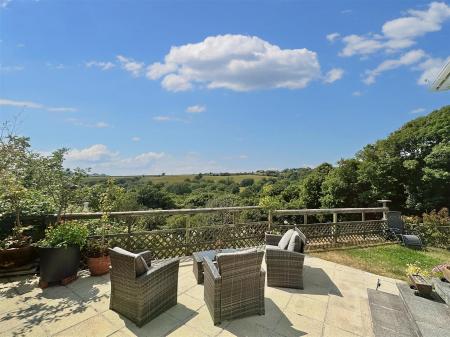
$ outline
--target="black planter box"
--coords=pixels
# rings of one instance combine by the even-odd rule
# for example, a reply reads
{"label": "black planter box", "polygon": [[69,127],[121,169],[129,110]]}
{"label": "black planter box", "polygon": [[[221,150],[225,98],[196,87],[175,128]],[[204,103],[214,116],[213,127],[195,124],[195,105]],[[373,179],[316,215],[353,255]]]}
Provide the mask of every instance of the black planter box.
{"label": "black planter box", "polygon": [[69,247],[65,248],[39,248],[40,258],[40,276],[41,280],[49,283],[60,281],[68,277],[76,274],[78,270],[81,256],[79,247]]}

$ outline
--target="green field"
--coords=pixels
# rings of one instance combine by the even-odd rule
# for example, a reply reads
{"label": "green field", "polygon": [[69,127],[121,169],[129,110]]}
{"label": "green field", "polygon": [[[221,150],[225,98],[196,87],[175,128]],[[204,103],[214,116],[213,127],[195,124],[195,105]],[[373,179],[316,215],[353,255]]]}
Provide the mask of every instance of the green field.
{"label": "green field", "polygon": [[[159,176],[153,175],[125,176],[90,176],[86,178],[86,181],[90,183],[96,183],[104,181],[110,177],[120,181],[122,179],[127,180],[139,180],[139,182],[146,182],[150,181],[154,183],[177,183],[185,181],[187,179],[194,180],[197,175],[195,174],[190,174],[186,175],[157,175]],[[260,180],[264,178],[269,178],[269,176],[253,174],[237,174],[235,175],[231,174],[229,175],[203,175],[202,180],[218,181],[221,180],[232,179],[234,182],[239,183],[244,179],[249,178],[254,179],[255,182]]]}

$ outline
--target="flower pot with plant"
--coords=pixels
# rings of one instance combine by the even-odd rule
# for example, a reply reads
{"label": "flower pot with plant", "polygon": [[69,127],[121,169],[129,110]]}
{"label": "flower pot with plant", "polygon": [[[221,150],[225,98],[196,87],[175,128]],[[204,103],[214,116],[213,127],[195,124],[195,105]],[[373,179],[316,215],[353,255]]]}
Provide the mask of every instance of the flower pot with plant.
{"label": "flower pot with plant", "polygon": [[109,272],[110,263],[109,252],[109,247],[105,237],[106,235],[107,228],[110,224],[110,214],[117,205],[120,198],[123,195],[124,189],[114,184],[116,183],[111,178],[107,180],[106,187],[100,198],[100,208],[102,212],[102,215],[100,223],[100,237],[98,240],[94,239],[89,241],[86,249],[87,261],[88,267],[92,276],[96,276],[105,274]]}
{"label": "flower pot with plant", "polygon": [[25,204],[29,186],[33,184],[30,172],[33,166],[32,155],[29,150],[30,144],[27,138],[14,135],[8,128],[8,125],[5,124],[0,127],[0,158],[2,158],[0,165],[0,217],[13,215],[14,223],[11,230],[7,230],[8,235],[0,241],[0,268],[16,268],[29,263],[36,257],[35,251],[31,245],[31,238],[24,233],[29,228],[22,225],[21,216]]}
{"label": "flower pot with plant", "polygon": [[41,284],[50,283],[64,280],[65,278],[76,276],[80,262],[80,249],[84,247],[86,243],[88,235],[88,227],[79,221],[68,221],[63,223],[55,225],[47,229],[45,234],[45,238],[38,242],[40,257],[40,272]]}

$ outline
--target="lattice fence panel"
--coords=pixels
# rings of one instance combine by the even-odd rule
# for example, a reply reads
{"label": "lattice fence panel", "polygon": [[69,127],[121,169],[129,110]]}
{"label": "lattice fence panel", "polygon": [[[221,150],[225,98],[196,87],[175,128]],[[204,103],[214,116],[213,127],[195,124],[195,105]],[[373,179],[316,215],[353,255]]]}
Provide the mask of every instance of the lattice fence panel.
{"label": "lattice fence panel", "polygon": [[[131,233],[112,234],[105,236],[110,247],[118,246],[131,251],[137,252],[145,250],[151,251],[155,259],[184,256],[188,256],[197,251],[225,248],[243,248],[264,245],[264,234],[269,228],[267,222],[250,223],[229,225],[160,230]],[[307,250],[311,251],[329,249],[344,246],[356,246],[385,241],[384,235],[387,223],[383,220],[373,220],[375,221],[333,223],[301,224],[296,225],[305,235],[308,241]],[[271,231],[282,234],[294,226],[288,225],[275,225],[271,227]],[[90,238],[97,241],[99,236]]]}

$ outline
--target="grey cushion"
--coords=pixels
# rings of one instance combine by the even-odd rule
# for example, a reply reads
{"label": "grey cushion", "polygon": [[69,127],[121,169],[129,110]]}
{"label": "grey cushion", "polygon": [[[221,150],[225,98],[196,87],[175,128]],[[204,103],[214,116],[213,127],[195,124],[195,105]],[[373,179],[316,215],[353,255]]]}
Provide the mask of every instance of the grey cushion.
{"label": "grey cushion", "polygon": [[115,247],[113,250],[120,254],[129,256],[133,258],[134,258],[136,277],[137,277],[145,273],[149,270],[149,267],[146,262],[142,256],[144,252],[136,254],[123,249],[119,247]]}
{"label": "grey cushion", "polygon": [[301,230],[296,227],[293,229],[299,234],[301,242],[301,245],[300,252],[303,253],[305,249],[307,241],[306,237],[301,231]]}
{"label": "grey cushion", "polygon": [[294,231],[294,232],[291,237],[288,245],[287,250],[293,252],[299,252],[301,251],[301,247],[302,245],[300,237],[297,231]]}
{"label": "grey cushion", "polygon": [[281,249],[285,249],[287,248],[291,237],[294,232],[294,230],[292,229],[290,229],[283,235],[278,244],[278,247]]}

